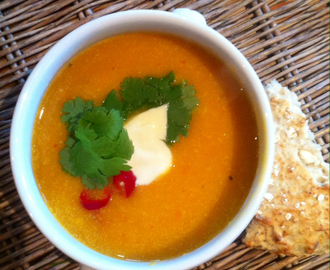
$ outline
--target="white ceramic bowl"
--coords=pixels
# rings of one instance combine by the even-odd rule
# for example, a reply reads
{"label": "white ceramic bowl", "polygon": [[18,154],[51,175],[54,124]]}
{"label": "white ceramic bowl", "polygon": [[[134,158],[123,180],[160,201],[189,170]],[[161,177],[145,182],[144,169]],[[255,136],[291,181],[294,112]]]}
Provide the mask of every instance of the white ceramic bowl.
{"label": "white ceramic bowl", "polygon": [[[41,231],[53,244],[70,257],[84,265],[96,269],[142,269],[165,270],[190,269],[212,258],[234,241],[246,227],[258,209],[268,185],[273,161],[274,149],[272,118],[269,104],[262,85],[253,69],[241,53],[227,40],[218,33],[207,26],[204,19],[199,13],[185,9],[176,9],[174,13],[146,10],[121,12],[103,17],[90,22],[73,31],[56,44],[43,58],[34,69],[24,86],[17,103],[12,124],[10,143],[10,150],[13,174],[19,194],[26,209],[32,219]],[[134,31],[154,31],[178,35],[199,44],[228,63],[230,67],[239,77],[247,90],[256,113],[259,130],[259,158],[257,172],[252,188],[241,210],[224,231],[202,247],[190,253],[174,259],[159,262],[155,264],[117,260],[98,253],[83,245],[66,232],[53,217],[43,200],[38,190],[33,174],[31,162],[31,140],[35,116],[41,100],[52,79],[62,66],[74,55],[95,43],[108,37],[127,32]]]}

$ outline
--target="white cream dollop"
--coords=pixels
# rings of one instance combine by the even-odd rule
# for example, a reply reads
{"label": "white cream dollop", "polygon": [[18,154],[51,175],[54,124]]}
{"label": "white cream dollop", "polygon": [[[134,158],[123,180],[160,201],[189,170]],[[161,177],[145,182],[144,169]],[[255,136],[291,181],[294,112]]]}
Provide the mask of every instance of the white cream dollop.
{"label": "white cream dollop", "polygon": [[167,109],[168,105],[163,105],[159,107],[151,109],[137,115],[127,122],[124,127],[127,131],[130,139],[132,140],[134,147],[134,153],[128,163],[132,168],[133,173],[137,178],[136,184],[141,185],[148,185],[159,176],[167,171],[171,165],[172,161],[172,155],[170,149],[165,143],[167,131]]}

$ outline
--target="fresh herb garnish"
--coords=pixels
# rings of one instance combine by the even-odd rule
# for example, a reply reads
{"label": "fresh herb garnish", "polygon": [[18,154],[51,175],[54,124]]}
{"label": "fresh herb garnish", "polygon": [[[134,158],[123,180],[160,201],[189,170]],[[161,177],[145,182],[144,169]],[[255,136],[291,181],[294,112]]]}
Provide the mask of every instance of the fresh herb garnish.
{"label": "fresh herb garnish", "polygon": [[144,109],[154,108],[168,103],[168,125],[166,141],[170,145],[179,141],[179,135],[187,136],[188,134],[189,124],[191,120],[191,114],[195,107],[199,104],[199,100],[195,95],[196,91],[192,85],[187,85],[187,82],[185,81],[178,85],[173,84],[175,79],[175,73],[171,72],[163,78],[158,78],[148,77],[143,80],[139,78],[126,78],[121,85],[120,96],[121,94],[122,102],[114,89],[112,90],[104,102],[103,106],[109,110],[111,109],[115,109],[119,110],[122,116],[126,118],[134,112]]}
{"label": "fresh herb garnish", "polygon": [[66,142],[66,146],[60,151],[60,163],[64,171],[78,177],[82,178],[82,183],[89,189],[102,188],[108,185],[109,177],[119,175],[121,171],[128,171],[132,168],[126,164],[133,154],[134,149],[126,131],[123,127],[125,119],[135,112],[140,110],[154,108],[168,103],[168,122],[166,142],[171,145],[179,141],[179,135],[187,136],[193,109],[199,104],[199,100],[195,95],[194,87],[185,81],[178,85],[174,84],[175,76],[172,72],[163,78],[148,77],[143,80],[139,78],[126,78],[121,85],[120,98],[115,89],[111,91],[105,100],[102,107],[95,107],[93,101],[85,101],[79,97],[68,101],[63,106],[61,119],[66,124],[69,135]]}
{"label": "fresh herb garnish", "polygon": [[[111,110],[109,113],[104,107],[92,107],[94,108],[84,110],[80,115],[80,119],[77,118],[75,113],[68,112],[73,118],[67,118],[69,135],[65,147],[60,153],[60,160],[63,170],[74,176],[81,177],[84,185],[90,189],[98,188],[100,189],[107,185],[109,181],[108,178],[118,174],[122,171],[128,171],[132,168],[126,164],[133,153],[133,145],[128,136],[127,132],[123,127],[124,121],[118,110]],[[82,102],[79,98],[76,98],[73,104]],[[64,109],[68,107],[67,103],[73,102],[69,101],[64,104]],[[73,107],[74,111],[77,108]]]}

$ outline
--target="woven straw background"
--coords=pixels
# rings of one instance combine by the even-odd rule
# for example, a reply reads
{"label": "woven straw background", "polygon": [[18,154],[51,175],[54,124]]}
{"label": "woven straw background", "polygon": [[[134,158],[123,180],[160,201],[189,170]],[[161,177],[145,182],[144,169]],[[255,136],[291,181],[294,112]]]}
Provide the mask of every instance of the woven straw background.
{"label": "woven straw background", "polygon": [[[198,11],[204,15],[209,26],[218,31],[238,47],[253,66],[264,85],[275,78],[297,94],[310,121],[309,127],[315,134],[317,142],[322,146],[324,160],[329,162],[329,2],[320,0],[285,1],[279,0],[151,0],[8,0],[0,2],[0,178],[0,269],[79,269],[79,265],[61,253],[39,232],[24,209],[13,182],[10,165],[9,152],[9,138],[12,115],[18,95],[31,71],[41,58],[60,38],[81,25],[91,20],[107,14],[130,9],[156,9],[169,11],[179,7],[187,7]],[[301,261],[291,257],[282,258],[263,251],[246,248],[238,238],[230,247],[213,259],[195,269],[215,270],[220,269],[263,269],[272,270],[289,268],[293,270],[329,269],[329,255],[310,257]]]}

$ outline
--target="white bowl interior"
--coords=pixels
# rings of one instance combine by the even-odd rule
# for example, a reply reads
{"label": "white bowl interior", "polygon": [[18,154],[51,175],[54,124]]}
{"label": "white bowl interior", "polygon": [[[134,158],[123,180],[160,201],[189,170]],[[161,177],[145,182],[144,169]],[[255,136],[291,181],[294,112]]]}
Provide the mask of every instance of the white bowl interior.
{"label": "white bowl interior", "polygon": [[[207,26],[196,24],[176,15],[170,13],[157,11],[129,11],[106,16],[86,24],[72,32],[55,45],[44,57],[35,68],[25,84],[16,106],[13,120],[10,143],[12,167],[16,185],[24,205],[33,220],[46,237],[65,253],[74,259],[95,269],[111,269],[176,269],[188,269],[207,261],[229,245],[246,227],[259,207],[267,186],[274,154],[272,128],[272,117],[267,98],[263,88],[256,74],[248,62],[238,50],[227,40]],[[98,253],[81,244],[63,229],[50,213],[39,192],[34,179],[31,162],[31,140],[35,116],[44,93],[52,79],[59,70],[70,58],[91,45],[108,37],[127,32],[135,32],[137,31],[154,31],[178,35],[200,44],[219,57],[225,62],[227,62],[243,83],[249,94],[257,115],[257,120],[259,128],[259,164],[255,181],[243,207],[228,227],[210,242],[195,251],[172,260],[158,262],[154,264],[123,261],[108,257]]]}

